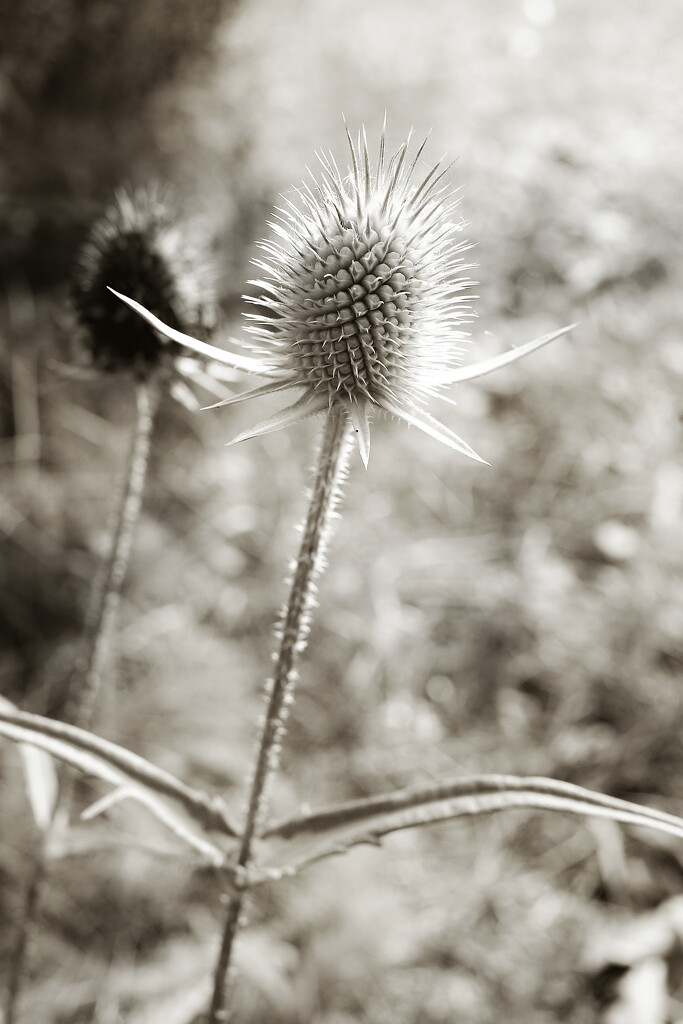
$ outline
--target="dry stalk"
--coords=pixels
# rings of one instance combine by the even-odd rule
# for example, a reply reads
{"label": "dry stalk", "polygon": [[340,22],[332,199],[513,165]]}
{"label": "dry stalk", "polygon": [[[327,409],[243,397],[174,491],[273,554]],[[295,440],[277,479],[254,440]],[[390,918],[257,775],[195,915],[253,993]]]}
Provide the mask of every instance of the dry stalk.
{"label": "dry stalk", "polygon": [[[316,579],[323,567],[331,520],[340,495],[340,484],[346,472],[351,435],[350,425],[345,413],[333,407],[328,413],[300,549],[293,574],[289,598],[283,614],[279,647],[272,679],[267,683],[266,696],[267,703],[251,785],[246,821],[238,856],[238,866],[247,869],[251,861],[253,841],[260,825],[267,797],[268,784],[278,766],[287,715],[293,701],[297,658],[305,649]],[[228,977],[235,937],[239,928],[245,894],[243,890],[235,893],[229,900],[220,951],[214,975],[214,986],[207,1024],[227,1020],[225,1007]]]}
{"label": "dry stalk", "polygon": [[[67,719],[83,727],[90,727],[102,684],[104,666],[119,603],[122,584],[128,567],[134,531],[139,514],[149,458],[152,431],[159,400],[158,385],[153,379],[138,383],[136,391],[136,421],[117,502],[112,517],[108,558],[96,577],[85,624],[81,656],[77,663],[67,702]],[[25,890],[17,936],[10,957],[4,1024],[15,1024],[28,955],[30,933],[37,914],[46,877],[49,852],[59,830],[68,819],[73,790],[71,779],[60,772],[60,789]]]}

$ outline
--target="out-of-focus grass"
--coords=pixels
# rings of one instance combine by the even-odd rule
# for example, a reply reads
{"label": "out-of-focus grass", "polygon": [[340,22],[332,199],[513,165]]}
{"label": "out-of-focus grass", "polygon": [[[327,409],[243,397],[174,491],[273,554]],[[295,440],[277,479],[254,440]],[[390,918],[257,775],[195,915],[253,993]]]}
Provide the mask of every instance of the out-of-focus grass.
{"label": "out-of-focus grass", "polygon": [[[680,424],[683,365],[679,190],[683,161],[676,124],[679,12],[631,0],[615,11],[586,2],[390,5],[297,3],[251,0],[225,28],[216,67],[157,99],[159,111],[183,110],[158,122],[164,160],[213,217],[226,315],[231,325],[247,270],[248,238],[265,232],[265,211],[276,192],[299,180],[315,146],[343,150],[342,108],[353,129],[362,119],[373,133],[388,110],[390,139],[433,125],[432,155],[460,156],[451,179],[461,185],[481,280],[473,360],[575,319],[577,331],[531,359],[457,392],[458,407],[438,410],[493,466],[474,466],[394,423],[377,424],[368,474],[353,464],[343,519],[334,540],[274,803],[281,810],[456,772],[495,771],[548,774],[680,810],[683,625]],[[601,969],[618,951],[595,952],[602,933],[681,892],[683,861],[675,843],[554,817],[516,813],[489,821],[441,826],[324,865],[257,898],[242,948],[242,1018],[255,1021],[530,1022],[603,1020]],[[150,485],[121,616],[115,691],[102,708],[101,730],[194,781],[226,789],[239,813],[262,680],[269,670],[272,625],[284,595],[283,568],[292,551],[315,430],[311,424],[227,450],[222,444],[266,407],[193,415],[164,406]],[[15,285],[2,318],[2,691],[37,710],[58,712],[90,577],[100,551],[107,493],[123,453],[132,399],[125,381],[78,384],[60,379],[44,363],[64,342],[61,300]],[[49,1001],[55,1021],[132,1019],[166,990],[183,949],[191,988],[209,967],[217,899],[215,879],[120,848],[60,866],[47,898],[27,1012],[42,1020]],[[0,912],[11,922],[28,853],[35,844],[13,750],[3,750]],[[37,465],[15,439],[28,386],[39,395],[41,461]],[[120,810],[112,828],[150,842],[150,825]],[[670,990],[681,998],[674,944],[662,941],[657,956],[670,967]],[[236,158],[248,161],[248,175],[235,175]]]}

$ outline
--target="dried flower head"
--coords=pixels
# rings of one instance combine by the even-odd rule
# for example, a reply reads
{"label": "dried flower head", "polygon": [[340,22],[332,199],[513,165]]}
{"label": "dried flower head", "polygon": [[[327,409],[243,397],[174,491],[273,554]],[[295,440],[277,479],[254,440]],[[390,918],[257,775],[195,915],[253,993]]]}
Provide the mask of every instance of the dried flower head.
{"label": "dried flower head", "polygon": [[[265,275],[254,283],[262,294],[246,299],[259,309],[247,315],[252,356],[211,353],[229,365],[272,378],[264,386],[217,404],[221,405],[288,389],[303,389],[303,394],[291,405],[239,435],[235,441],[270,432],[337,405],[345,411],[353,426],[360,454],[367,465],[370,447],[370,418],[378,411],[397,417],[477,461],[483,461],[465,441],[425,411],[425,403],[448,384],[478,377],[522,356],[570,329],[566,328],[470,368],[459,367],[467,337],[461,326],[472,318],[463,252],[469,245],[458,237],[463,223],[451,220],[458,200],[444,180],[449,169],[437,162],[420,181],[413,181],[425,144],[409,159],[409,136],[387,161],[383,131],[377,161],[373,169],[364,129],[355,144],[347,131],[352,166],[343,175],[332,155],[319,154],[321,175],[296,191],[297,203],[286,197],[271,227],[277,237],[260,243],[264,258],[253,261]],[[167,337],[209,355],[206,345],[171,328],[139,304],[119,295]]]}
{"label": "dried flower head", "polygon": [[179,225],[177,212],[168,193],[156,184],[130,193],[120,189],[112,205],[94,225],[77,261],[72,288],[72,297],[94,365],[104,371],[130,370],[143,376],[180,351],[117,300],[106,287],[111,286],[133,296],[176,329],[201,333],[211,325],[213,318],[213,295],[207,259],[198,258],[199,248],[188,246],[186,234]]}
{"label": "dried flower head", "polygon": [[369,451],[369,419],[376,409],[397,416],[474,457],[472,449],[426,413],[422,406],[461,358],[466,335],[459,327],[471,317],[464,291],[469,285],[461,252],[468,246],[456,236],[462,227],[450,219],[452,193],[442,183],[447,171],[436,164],[417,185],[412,179],[425,143],[409,162],[407,139],[387,162],[382,134],[376,169],[372,168],[364,132],[356,146],[348,135],[352,167],[348,176],[341,173],[333,157],[320,156],[322,170],[319,181],[298,190],[298,206],[286,198],[271,226],[279,240],[260,242],[265,258],[254,261],[264,272],[264,279],[253,282],[263,293],[253,301],[260,311],[249,315],[249,331],[256,337],[255,351],[280,379],[283,387],[304,387],[304,394],[293,407],[281,414],[282,423],[324,410],[334,403],[341,403],[351,418],[365,462]]}

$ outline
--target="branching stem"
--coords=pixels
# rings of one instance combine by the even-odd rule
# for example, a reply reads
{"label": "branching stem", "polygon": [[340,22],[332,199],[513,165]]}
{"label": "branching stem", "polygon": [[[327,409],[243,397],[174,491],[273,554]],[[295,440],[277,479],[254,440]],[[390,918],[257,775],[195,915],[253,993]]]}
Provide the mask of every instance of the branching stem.
{"label": "branching stem", "polygon": [[[331,519],[340,494],[340,484],[345,474],[350,442],[350,424],[345,412],[333,406],[328,413],[309,507],[288,600],[283,616],[279,648],[273,675],[266,690],[267,706],[251,786],[245,826],[240,845],[238,866],[248,868],[251,858],[253,842],[260,825],[267,796],[268,782],[278,767],[281,743],[296,680],[296,663],[306,644],[315,580],[323,566]],[[221,946],[214,977],[214,987],[207,1024],[214,1024],[226,1020],[226,998],[227,980],[235,937],[239,928],[244,892],[237,892],[229,901]]]}

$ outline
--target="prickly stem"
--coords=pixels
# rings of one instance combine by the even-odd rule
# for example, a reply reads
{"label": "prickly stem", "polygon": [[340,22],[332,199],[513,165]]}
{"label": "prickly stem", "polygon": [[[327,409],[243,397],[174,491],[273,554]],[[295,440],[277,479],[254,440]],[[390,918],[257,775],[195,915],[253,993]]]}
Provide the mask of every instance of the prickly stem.
{"label": "prickly stem", "polygon": [[158,386],[150,381],[137,385],[137,420],[119,500],[113,514],[113,524],[109,554],[96,579],[90,607],[87,612],[83,652],[69,696],[68,720],[87,729],[91,724],[95,706],[100,689],[106,654],[120,599],[121,587],[127,570],[135,527],[139,514],[146,475],[154,420],[159,398]]}
{"label": "prickly stem", "polygon": [[[279,645],[273,675],[266,688],[267,702],[251,786],[245,827],[241,842],[238,860],[239,867],[247,868],[251,858],[253,842],[259,828],[267,796],[268,784],[278,766],[286,718],[293,699],[298,657],[305,649],[315,588],[315,581],[323,567],[331,521],[340,495],[340,484],[345,474],[350,446],[351,430],[348,418],[341,408],[333,406],[328,413],[300,549],[293,573],[289,597],[283,613]],[[224,1019],[227,979],[235,936],[239,928],[245,893],[237,891],[229,901],[222,942],[214,977],[214,989],[207,1024],[217,1024]]]}

